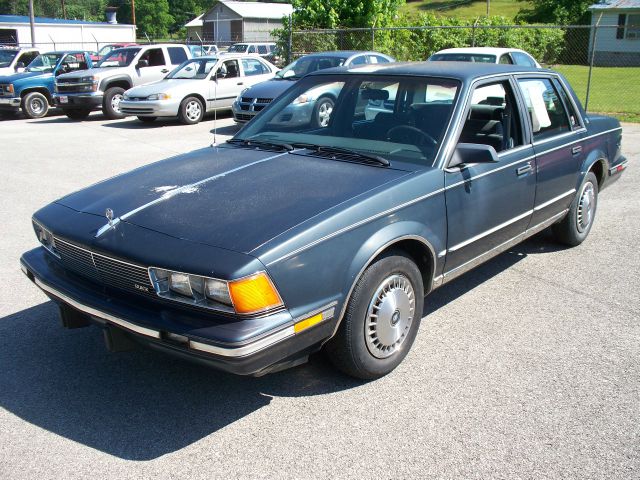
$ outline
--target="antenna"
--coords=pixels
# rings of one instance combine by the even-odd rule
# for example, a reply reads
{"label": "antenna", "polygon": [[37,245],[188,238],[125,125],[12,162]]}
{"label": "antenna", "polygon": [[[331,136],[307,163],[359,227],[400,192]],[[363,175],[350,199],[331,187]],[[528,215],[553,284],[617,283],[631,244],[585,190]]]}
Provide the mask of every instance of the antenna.
{"label": "antenna", "polygon": [[[214,106],[214,127],[213,131],[214,137],[213,142],[211,146],[214,148],[218,147],[217,146],[217,106],[218,105]],[[215,83],[214,88],[214,102],[218,103],[217,102],[217,90],[218,80],[217,75],[218,71],[217,69],[214,73],[215,78],[214,76]]]}

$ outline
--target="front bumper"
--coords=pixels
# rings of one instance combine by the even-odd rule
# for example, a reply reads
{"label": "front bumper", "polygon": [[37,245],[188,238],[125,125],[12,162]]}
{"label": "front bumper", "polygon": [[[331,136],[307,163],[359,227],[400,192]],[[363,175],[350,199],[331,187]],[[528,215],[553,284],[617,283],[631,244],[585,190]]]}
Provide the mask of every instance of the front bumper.
{"label": "front bumper", "polygon": [[[304,125],[308,125],[311,121],[312,114],[315,107],[315,102],[314,100],[301,104],[291,104],[284,109],[278,116],[270,121],[270,124],[285,126]],[[262,111],[247,110],[243,110],[238,102],[233,102],[232,109],[234,119],[236,123],[246,123],[252,119]]]}
{"label": "front bumper", "polygon": [[168,100],[150,100],[133,101],[129,100],[122,100],[119,107],[122,113],[127,115],[146,116],[173,117],[177,116],[180,103],[173,100],[172,98]]}
{"label": "front bumper", "polygon": [[[211,366],[218,369],[241,375],[257,375],[277,369],[279,365],[290,363],[317,350],[324,341],[332,335],[336,322],[335,305],[327,305],[327,319],[315,326],[299,333],[295,332],[294,321],[286,310],[262,317],[242,320],[219,317],[191,309],[183,309],[109,290],[66,271],[42,247],[24,253],[20,260],[22,272],[56,303],[72,308],[89,317],[92,322],[104,327],[119,329],[146,346]],[[235,336],[246,337],[248,329],[263,330],[265,323],[279,325],[266,332],[239,342],[228,341]]]}
{"label": "front bumper", "polygon": [[19,97],[0,97],[0,109],[5,110],[18,111],[20,108],[22,99]]}
{"label": "front bumper", "polygon": [[103,96],[103,92],[95,92],[91,93],[56,93],[54,96],[54,102],[56,106],[65,109],[94,109],[102,106]]}

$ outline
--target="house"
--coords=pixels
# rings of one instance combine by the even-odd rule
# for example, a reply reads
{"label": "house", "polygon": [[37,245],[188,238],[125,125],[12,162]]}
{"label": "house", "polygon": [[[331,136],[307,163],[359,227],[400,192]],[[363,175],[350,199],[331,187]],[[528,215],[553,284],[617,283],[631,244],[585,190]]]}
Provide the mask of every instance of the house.
{"label": "house", "polygon": [[202,18],[206,14],[202,14],[185,24],[186,32],[186,36],[189,42],[195,41],[197,42],[203,39],[203,28],[202,30],[203,22]]}
{"label": "house", "polygon": [[[112,43],[130,43],[136,41],[136,26],[116,23],[113,15],[109,15],[111,22],[96,22],[77,20],[69,20],[53,18],[36,17],[34,22],[35,46],[45,50],[57,50],[82,49],[96,51],[104,45]],[[10,45],[31,46],[32,42],[29,16],[9,15],[0,15],[0,44]]]}
{"label": "house", "polygon": [[604,0],[590,6],[591,15],[590,54],[593,54],[594,64],[600,66],[640,66],[640,0]]}
{"label": "house", "polygon": [[202,40],[220,45],[228,45],[236,42],[247,41],[272,41],[271,31],[282,27],[282,18],[291,15],[293,10],[291,5],[286,3],[275,3],[225,0],[219,0],[205,13],[186,24],[188,40],[198,40],[195,31],[200,35]]}

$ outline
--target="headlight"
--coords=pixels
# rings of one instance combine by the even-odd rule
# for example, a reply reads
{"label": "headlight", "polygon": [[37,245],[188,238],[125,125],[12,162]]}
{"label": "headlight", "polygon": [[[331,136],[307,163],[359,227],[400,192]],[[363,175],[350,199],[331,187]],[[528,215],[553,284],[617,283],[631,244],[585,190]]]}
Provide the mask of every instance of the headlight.
{"label": "headlight", "polygon": [[94,76],[85,76],[80,79],[80,82],[85,83],[89,83],[96,82],[98,81],[98,77]]}
{"label": "headlight", "polygon": [[158,93],[156,94],[152,94],[147,97],[147,100],[167,100],[171,98],[172,97],[168,94],[164,93]]}
{"label": "headlight", "polygon": [[40,242],[44,248],[57,257],[59,256],[56,250],[55,240],[52,233],[47,229],[34,220],[32,220],[33,227],[37,237]]}
{"label": "headlight", "polygon": [[313,100],[311,96],[307,94],[303,94],[299,96],[291,103],[294,104],[302,104],[307,103]]}
{"label": "headlight", "polygon": [[161,297],[185,303],[189,303],[204,307],[246,315],[264,312],[275,309],[284,305],[281,298],[267,274],[262,272],[241,279],[229,281],[151,267],[149,271],[151,280],[157,294]]}

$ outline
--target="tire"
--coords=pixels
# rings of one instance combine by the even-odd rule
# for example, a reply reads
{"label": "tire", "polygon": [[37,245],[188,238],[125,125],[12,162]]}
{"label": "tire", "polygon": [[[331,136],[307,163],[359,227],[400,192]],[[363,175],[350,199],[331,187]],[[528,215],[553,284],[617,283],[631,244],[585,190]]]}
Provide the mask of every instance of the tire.
{"label": "tire", "polygon": [[103,98],[103,102],[102,111],[106,118],[111,119],[120,119],[126,117],[120,111],[119,104],[123,97],[124,89],[120,87],[112,87],[107,89],[105,93]]}
{"label": "tire", "polygon": [[400,253],[391,252],[378,260],[367,268],[358,281],[349,300],[345,314],[337,333],[325,346],[327,355],[336,368],[351,376],[362,379],[374,379],[386,375],[398,366],[406,356],[416,336],[421,319],[424,299],[422,275],[414,262]]}
{"label": "tire", "polygon": [[39,92],[30,92],[22,99],[22,111],[25,116],[32,119],[45,117],[49,109],[49,102],[45,95]]}
{"label": "tire", "polygon": [[137,118],[144,123],[149,123],[154,122],[157,118],[158,117],[152,116],[138,116]]}
{"label": "tire", "polygon": [[65,115],[70,119],[75,120],[84,120],[88,117],[91,112],[91,110],[85,109],[69,109],[64,111]]}
{"label": "tire", "polygon": [[178,116],[180,122],[187,125],[197,124],[201,121],[204,115],[204,107],[201,101],[196,97],[190,96],[183,100],[180,106]]}
{"label": "tire", "polygon": [[556,240],[569,246],[576,246],[580,244],[585,240],[589,233],[594,221],[597,207],[598,191],[598,182],[594,172],[589,172],[585,177],[571,205],[568,213],[563,220],[551,227]]}
{"label": "tire", "polygon": [[332,98],[324,96],[318,99],[314,108],[312,116],[312,120],[314,128],[324,128],[328,126],[330,120],[330,116],[333,110],[335,102]]}

